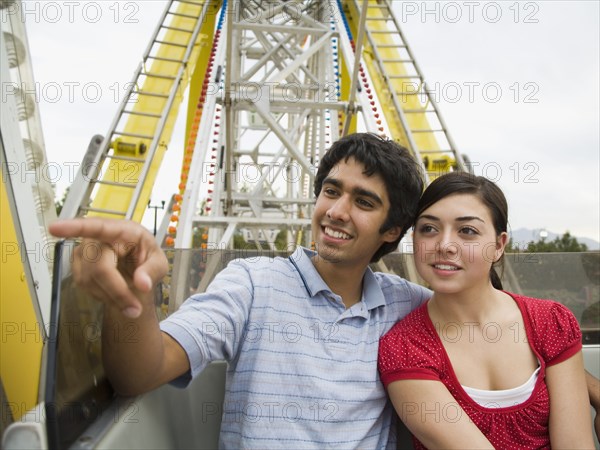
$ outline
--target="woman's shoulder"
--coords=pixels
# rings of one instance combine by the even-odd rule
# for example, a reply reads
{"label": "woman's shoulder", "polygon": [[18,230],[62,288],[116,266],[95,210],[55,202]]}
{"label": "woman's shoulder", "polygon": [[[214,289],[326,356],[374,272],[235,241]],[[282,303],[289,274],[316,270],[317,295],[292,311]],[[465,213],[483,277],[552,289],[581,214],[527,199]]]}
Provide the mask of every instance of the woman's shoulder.
{"label": "woman's shoulder", "polygon": [[399,336],[414,337],[422,334],[427,327],[427,320],[428,316],[427,309],[427,302],[425,302],[396,323],[386,334],[384,337],[389,336]]}
{"label": "woman's shoulder", "polygon": [[569,322],[573,319],[575,319],[573,314],[566,306],[555,300],[536,298],[514,293],[506,292],[509,295],[515,300],[522,310],[524,310],[531,319],[537,321],[545,322],[547,321],[556,322],[556,320],[568,320]]}
{"label": "woman's shoulder", "polygon": [[564,305],[554,300],[535,298],[509,293],[520,306],[524,313],[525,322],[534,345],[539,351],[548,364],[559,362],[578,350],[581,345],[581,331],[577,320],[573,313]]}
{"label": "woman's shoulder", "polygon": [[403,319],[398,322],[388,333],[381,338],[378,359],[379,369],[382,375],[382,379],[386,385],[392,381],[405,378],[416,379],[432,379],[439,380],[445,364],[443,356],[444,352],[428,317],[426,303],[413,311]]}

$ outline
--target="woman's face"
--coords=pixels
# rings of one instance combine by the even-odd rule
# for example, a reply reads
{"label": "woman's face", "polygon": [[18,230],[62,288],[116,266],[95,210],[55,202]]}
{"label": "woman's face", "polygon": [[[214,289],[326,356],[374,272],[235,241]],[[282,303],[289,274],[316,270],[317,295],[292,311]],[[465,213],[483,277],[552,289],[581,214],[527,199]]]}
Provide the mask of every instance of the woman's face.
{"label": "woman's face", "polygon": [[449,195],[435,203],[421,213],[417,219],[414,232],[414,254],[416,267],[419,273],[430,285],[436,293],[453,294],[488,286],[491,265],[501,257],[507,240],[507,234],[496,235],[491,214],[488,208],[475,194],[459,194]]}

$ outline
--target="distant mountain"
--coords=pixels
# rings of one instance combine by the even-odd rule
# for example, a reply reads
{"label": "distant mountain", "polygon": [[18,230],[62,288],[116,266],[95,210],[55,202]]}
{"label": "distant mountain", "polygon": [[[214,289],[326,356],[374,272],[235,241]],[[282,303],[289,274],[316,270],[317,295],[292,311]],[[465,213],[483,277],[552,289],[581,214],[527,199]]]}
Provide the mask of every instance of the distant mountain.
{"label": "distant mountain", "polygon": [[[512,230],[511,235],[514,245],[522,249],[526,248],[527,244],[532,241],[536,242],[541,239],[540,233],[541,229],[531,229],[521,228],[516,230]],[[589,238],[574,236],[577,240],[579,242],[588,246],[588,250],[600,250],[600,242],[594,240]],[[546,231],[547,233],[546,241],[552,241],[557,237],[561,238],[564,233],[558,234],[550,231]]]}

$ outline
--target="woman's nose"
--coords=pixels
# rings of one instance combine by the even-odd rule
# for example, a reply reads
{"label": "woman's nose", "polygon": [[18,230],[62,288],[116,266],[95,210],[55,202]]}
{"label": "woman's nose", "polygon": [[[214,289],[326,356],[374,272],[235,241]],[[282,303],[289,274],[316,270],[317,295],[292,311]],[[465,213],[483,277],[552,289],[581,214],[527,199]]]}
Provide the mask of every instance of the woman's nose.
{"label": "woman's nose", "polygon": [[459,249],[458,244],[452,237],[449,232],[442,232],[439,236],[436,246],[437,251],[444,255],[454,255],[458,253]]}

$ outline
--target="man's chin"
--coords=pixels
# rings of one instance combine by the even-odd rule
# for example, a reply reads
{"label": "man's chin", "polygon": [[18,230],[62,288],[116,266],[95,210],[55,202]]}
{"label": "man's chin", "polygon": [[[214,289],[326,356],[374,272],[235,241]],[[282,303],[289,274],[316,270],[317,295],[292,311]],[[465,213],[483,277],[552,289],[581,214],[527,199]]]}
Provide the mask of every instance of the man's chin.
{"label": "man's chin", "polygon": [[340,253],[339,248],[333,246],[321,244],[317,243],[315,249],[319,258],[324,261],[331,263],[335,263],[340,261]]}

